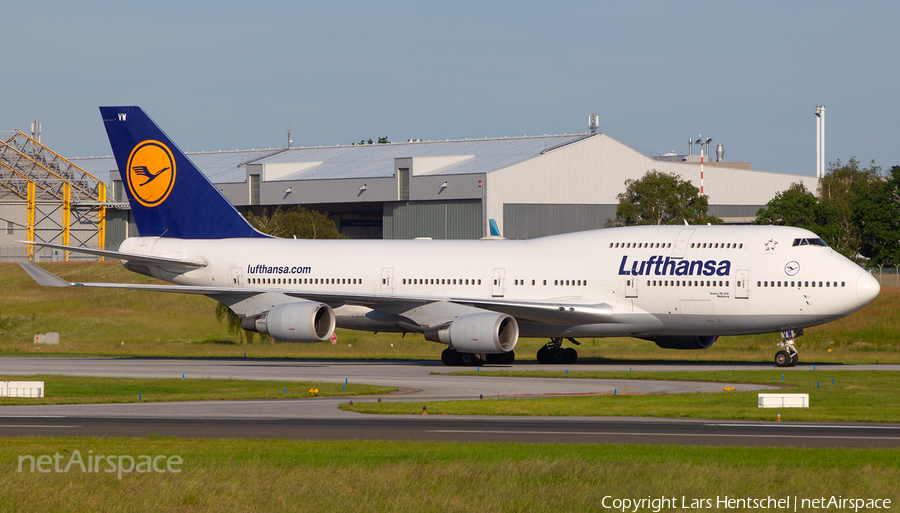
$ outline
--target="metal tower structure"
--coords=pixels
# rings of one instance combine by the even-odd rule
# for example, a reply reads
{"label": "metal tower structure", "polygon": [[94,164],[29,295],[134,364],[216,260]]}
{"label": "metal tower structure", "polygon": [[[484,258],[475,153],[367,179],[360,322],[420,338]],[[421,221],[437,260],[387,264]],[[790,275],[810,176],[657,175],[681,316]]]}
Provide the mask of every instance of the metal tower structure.
{"label": "metal tower structure", "polygon": [[[25,228],[26,240],[32,242],[49,242],[75,246],[105,249],[107,192],[105,183],[41,144],[37,139],[17,130],[8,140],[0,140],[0,202],[7,213],[7,234],[13,234],[15,228]],[[26,209],[25,220],[8,213],[24,200]],[[35,248],[27,246],[27,260],[36,260]],[[65,251],[65,260],[69,261],[69,252]]]}

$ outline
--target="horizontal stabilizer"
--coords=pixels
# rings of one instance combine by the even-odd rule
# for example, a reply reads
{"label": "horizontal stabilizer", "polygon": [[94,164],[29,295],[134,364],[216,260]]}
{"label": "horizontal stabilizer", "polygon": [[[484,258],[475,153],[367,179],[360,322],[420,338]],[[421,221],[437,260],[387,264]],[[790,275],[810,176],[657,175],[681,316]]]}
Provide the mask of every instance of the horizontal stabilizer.
{"label": "horizontal stabilizer", "polygon": [[30,263],[21,263],[19,264],[40,286],[57,287],[70,287],[74,285],[35,265]]}
{"label": "horizontal stabilizer", "polygon": [[202,261],[186,260],[171,258],[140,255],[125,253],[114,251],[68,246],[57,244],[23,241],[18,241],[25,244],[64,250],[91,255],[135,262],[140,262],[157,265],[174,265],[182,267],[195,268],[199,268],[206,267],[207,263]]}

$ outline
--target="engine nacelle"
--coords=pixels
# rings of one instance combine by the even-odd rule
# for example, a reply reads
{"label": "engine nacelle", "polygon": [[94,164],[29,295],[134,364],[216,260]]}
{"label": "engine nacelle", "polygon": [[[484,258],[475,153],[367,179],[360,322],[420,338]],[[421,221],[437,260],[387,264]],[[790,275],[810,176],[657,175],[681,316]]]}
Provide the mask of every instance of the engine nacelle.
{"label": "engine nacelle", "polygon": [[285,342],[302,342],[307,343],[324,341],[330,338],[334,330],[336,322],[335,315],[331,307],[326,304],[307,301],[302,301],[278,305],[263,315],[252,318],[246,318],[242,320],[242,328],[272,336],[276,341]]}
{"label": "engine nacelle", "polygon": [[660,336],[649,339],[662,348],[685,350],[707,349],[713,345],[719,336],[689,336]]}
{"label": "engine nacelle", "polygon": [[506,314],[487,312],[467,315],[459,317],[447,325],[426,330],[424,334],[425,339],[450,345],[458,351],[485,354],[495,354],[506,353],[513,350],[517,343],[519,332],[517,322],[513,317]]}

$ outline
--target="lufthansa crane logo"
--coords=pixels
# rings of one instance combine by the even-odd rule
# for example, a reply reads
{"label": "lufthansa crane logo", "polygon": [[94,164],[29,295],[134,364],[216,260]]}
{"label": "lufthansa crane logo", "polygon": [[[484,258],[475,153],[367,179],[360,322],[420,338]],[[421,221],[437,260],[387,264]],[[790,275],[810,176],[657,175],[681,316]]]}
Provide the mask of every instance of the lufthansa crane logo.
{"label": "lufthansa crane logo", "polygon": [[175,182],[176,170],[173,154],[165,144],[154,140],[147,140],[138,144],[133,150],[128,160],[126,178],[131,195],[142,205],[148,207],[155,207],[163,203],[171,191]]}
{"label": "lufthansa crane logo", "polygon": [[791,261],[786,264],[784,269],[785,273],[789,276],[794,276],[799,272],[800,268],[800,264],[795,261]]}

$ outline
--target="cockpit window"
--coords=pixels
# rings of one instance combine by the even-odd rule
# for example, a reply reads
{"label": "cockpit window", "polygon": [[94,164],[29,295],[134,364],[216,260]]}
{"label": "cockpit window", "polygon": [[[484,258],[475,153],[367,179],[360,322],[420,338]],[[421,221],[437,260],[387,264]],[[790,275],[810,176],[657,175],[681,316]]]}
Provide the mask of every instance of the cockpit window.
{"label": "cockpit window", "polygon": [[798,238],[794,240],[792,246],[807,246],[805,245],[813,246],[828,247],[828,245],[823,239],[819,238]]}

